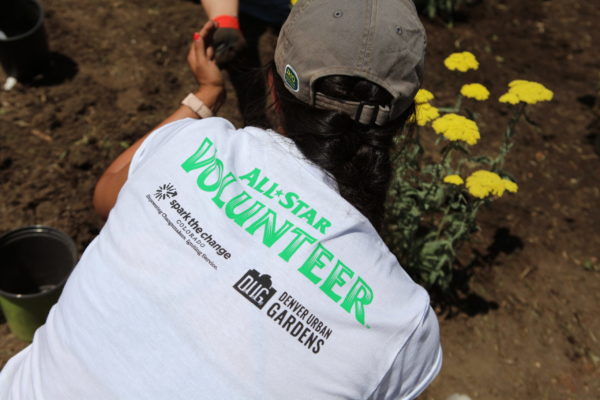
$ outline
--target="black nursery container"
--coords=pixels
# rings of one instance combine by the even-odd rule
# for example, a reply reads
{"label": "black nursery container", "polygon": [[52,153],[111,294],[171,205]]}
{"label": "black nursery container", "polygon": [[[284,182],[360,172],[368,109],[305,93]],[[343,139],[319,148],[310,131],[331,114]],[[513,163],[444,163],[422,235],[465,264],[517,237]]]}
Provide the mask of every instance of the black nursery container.
{"label": "black nursery container", "polygon": [[46,34],[44,28],[44,11],[38,0],[0,0],[0,62],[8,77],[14,77],[22,81],[26,81],[45,71],[49,63],[49,53]]}
{"label": "black nursery container", "polygon": [[19,338],[27,341],[31,341],[37,328],[45,323],[48,314],[51,308],[57,301],[64,285],[73,268],[77,261],[78,256],[75,244],[69,236],[54,228],[36,225],[13,230],[0,236],[0,306],[12,332]]}

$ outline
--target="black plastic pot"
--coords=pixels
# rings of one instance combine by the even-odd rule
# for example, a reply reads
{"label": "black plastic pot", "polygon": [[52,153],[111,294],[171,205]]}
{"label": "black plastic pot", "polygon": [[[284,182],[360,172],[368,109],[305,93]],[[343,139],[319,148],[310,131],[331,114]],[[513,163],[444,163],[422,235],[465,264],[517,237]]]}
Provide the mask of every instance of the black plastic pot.
{"label": "black plastic pot", "polygon": [[0,62],[7,76],[16,78],[22,81],[26,81],[43,72],[47,69],[49,62],[49,53],[46,34],[44,28],[44,12],[40,3],[36,0],[0,0]]}
{"label": "black plastic pot", "polygon": [[78,258],[76,247],[72,239],[64,233],[54,228],[42,226],[31,226],[10,231],[0,237],[0,305],[12,332],[21,339],[31,341],[35,330],[44,323],[51,307],[56,303],[64,285]]}

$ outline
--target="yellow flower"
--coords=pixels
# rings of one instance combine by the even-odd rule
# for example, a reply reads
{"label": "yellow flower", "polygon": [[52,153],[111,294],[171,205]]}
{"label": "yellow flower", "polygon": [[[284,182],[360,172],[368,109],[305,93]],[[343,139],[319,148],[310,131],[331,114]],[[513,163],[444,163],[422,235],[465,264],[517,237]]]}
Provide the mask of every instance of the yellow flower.
{"label": "yellow flower", "polygon": [[552,100],[554,93],[539,83],[525,80],[515,80],[509,83],[509,91],[498,99],[501,102],[515,104],[519,102],[524,102],[528,104],[534,104],[538,102]]}
{"label": "yellow flower", "polygon": [[467,84],[463,85],[460,92],[463,96],[471,98],[478,100],[485,100],[489,98],[490,93],[486,87],[478,83]]}
{"label": "yellow flower", "polygon": [[433,99],[434,95],[429,91],[425,89],[420,89],[417,93],[414,99],[415,103],[418,104],[426,103]]}
{"label": "yellow flower", "polygon": [[443,180],[443,182],[455,185],[462,185],[464,182],[462,178],[458,175],[447,175]]}
{"label": "yellow flower", "polygon": [[503,179],[503,183],[506,190],[512,193],[516,193],[518,190],[518,185],[515,183],[507,179]]}
{"label": "yellow flower", "polygon": [[290,0],[290,3],[293,7],[297,2],[297,0]]}
{"label": "yellow flower", "polygon": [[480,137],[480,134],[477,126],[475,122],[464,117],[453,113],[449,113],[440,118],[436,119],[433,123],[432,126],[436,133],[443,134],[445,138],[451,141],[461,140],[471,145],[476,144]]}
{"label": "yellow flower", "polygon": [[518,190],[518,186],[513,182],[507,179],[503,179],[497,174],[493,172],[484,170],[478,170],[471,174],[466,181],[466,186],[472,196],[483,199],[490,195],[501,197],[504,193],[507,190],[514,193]]}
{"label": "yellow flower", "polygon": [[416,122],[420,126],[424,126],[430,121],[434,120],[439,117],[439,112],[436,107],[432,106],[428,103],[421,104],[416,104],[416,121],[414,115],[410,122]]}
{"label": "yellow flower", "polygon": [[516,104],[520,101],[519,97],[516,94],[509,92],[503,95],[499,98],[499,102],[512,104]]}
{"label": "yellow flower", "polygon": [[453,53],[444,60],[444,65],[450,70],[457,70],[461,72],[465,72],[471,69],[477,70],[479,65],[479,64],[475,56],[471,53],[466,51],[459,53]]}

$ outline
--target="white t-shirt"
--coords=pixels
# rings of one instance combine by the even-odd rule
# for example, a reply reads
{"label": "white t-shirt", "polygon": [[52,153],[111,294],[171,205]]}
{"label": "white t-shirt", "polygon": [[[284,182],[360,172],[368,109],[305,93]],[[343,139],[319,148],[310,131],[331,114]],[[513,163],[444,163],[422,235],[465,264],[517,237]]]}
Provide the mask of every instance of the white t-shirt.
{"label": "white t-shirt", "polygon": [[408,277],[367,219],[339,195],[331,177],[304,159],[291,140],[271,131],[254,128],[236,129],[225,119],[211,118],[203,120],[184,119],[157,130],[144,142],[132,160],[128,178],[102,231],[86,250],[69,279],[57,305],[53,307],[46,324],[37,331],[33,343],[10,360],[0,375],[0,398],[4,400],[215,399],[411,399],[417,396],[438,373],[441,363],[438,325],[425,291]]}

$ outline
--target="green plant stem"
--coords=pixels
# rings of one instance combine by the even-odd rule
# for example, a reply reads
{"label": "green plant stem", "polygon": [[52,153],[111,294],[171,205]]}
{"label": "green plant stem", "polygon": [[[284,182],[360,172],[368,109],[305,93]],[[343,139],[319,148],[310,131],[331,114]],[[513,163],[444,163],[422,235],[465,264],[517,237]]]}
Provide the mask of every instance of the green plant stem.
{"label": "green plant stem", "polygon": [[448,26],[449,27],[453,27],[453,16],[454,12],[453,5],[453,1],[451,0],[446,0],[446,7],[449,14],[448,19],[449,17]]}
{"label": "green plant stem", "polygon": [[464,231],[457,235],[449,239],[454,252],[458,251],[459,247],[468,237],[470,231],[470,227],[474,225],[478,211],[481,206],[486,200],[477,199],[474,203],[464,222],[467,227]]}
{"label": "green plant stem", "polygon": [[452,152],[452,151],[456,149],[456,145],[454,142],[450,142],[448,146],[446,151],[444,153],[443,157],[441,161],[441,165],[445,167],[446,167],[446,161]]}
{"label": "green plant stem", "polygon": [[437,4],[436,6],[436,4],[437,0],[429,0],[428,5],[428,14],[429,18],[433,19],[436,15]]}
{"label": "green plant stem", "polygon": [[[442,224],[440,221],[436,235],[436,240],[439,240],[444,229],[446,224]],[[444,210],[443,215],[444,216],[448,215],[450,211],[450,205],[447,205]]]}
{"label": "green plant stem", "polygon": [[509,123],[505,132],[503,144],[500,147],[498,156],[494,160],[492,166],[494,170],[502,168],[504,164],[505,158],[508,153],[514,144],[513,139],[516,133],[516,126],[521,118],[524,114],[526,105],[525,103],[519,103],[515,112]]}
{"label": "green plant stem", "polygon": [[438,108],[439,111],[445,113],[456,113],[460,112],[462,105],[463,97],[459,92],[455,105],[452,107],[442,107]]}

